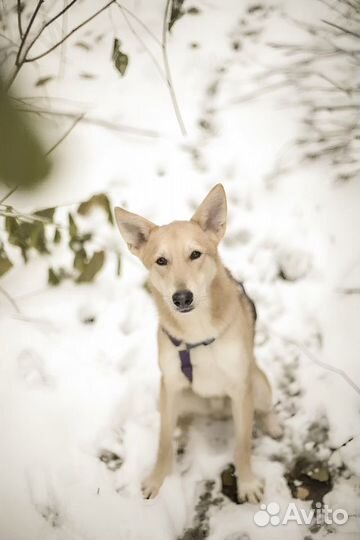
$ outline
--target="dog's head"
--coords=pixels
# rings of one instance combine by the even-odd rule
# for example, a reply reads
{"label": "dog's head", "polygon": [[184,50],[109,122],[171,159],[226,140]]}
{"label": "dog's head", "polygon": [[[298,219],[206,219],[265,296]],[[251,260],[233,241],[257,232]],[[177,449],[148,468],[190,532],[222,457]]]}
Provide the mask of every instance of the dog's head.
{"label": "dog's head", "polygon": [[116,220],[122,236],[132,253],[139,257],[149,271],[149,283],[162,297],[170,308],[180,313],[186,313],[196,308],[207,295],[210,286],[216,274],[218,258],[217,249],[218,244],[224,235],[226,226],[226,195],[222,185],[218,184],[212,189],[196,211],[190,221],[175,221],[165,226],[158,226],[144,218],[120,208],[115,208]]}

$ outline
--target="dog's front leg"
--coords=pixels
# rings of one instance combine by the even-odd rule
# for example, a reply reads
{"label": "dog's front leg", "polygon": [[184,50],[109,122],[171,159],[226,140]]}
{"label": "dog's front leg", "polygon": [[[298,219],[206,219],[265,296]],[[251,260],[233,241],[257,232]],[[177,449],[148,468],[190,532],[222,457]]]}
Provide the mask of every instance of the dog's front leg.
{"label": "dog's front leg", "polygon": [[162,376],[160,391],[160,436],[156,462],[152,472],[148,478],[143,483],[142,489],[144,497],[148,499],[156,496],[166,476],[170,472],[173,456],[173,434],[177,417],[177,404],[179,392],[170,387],[172,385],[166,385]]}
{"label": "dog's front leg", "polygon": [[231,399],[235,430],[235,467],[238,485],[238,497],[241,502],[247,501],[251,503],[256,503],[260,502],[264,491],[263,482],[254,475],[251,464],[251,451],[252,429],[254,410],[253,395],[250,381],[244,388],[240,389],[232,395]]}

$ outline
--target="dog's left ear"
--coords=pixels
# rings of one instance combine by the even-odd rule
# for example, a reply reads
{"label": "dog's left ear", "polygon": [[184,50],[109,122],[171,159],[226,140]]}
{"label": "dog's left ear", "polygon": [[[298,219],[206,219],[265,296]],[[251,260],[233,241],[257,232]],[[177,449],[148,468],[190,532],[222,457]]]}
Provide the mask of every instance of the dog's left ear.
{"label": "dog's left ear", "polygon": [[225,234],[227,213],[226,194],[222,184],[217,184],[208,194],[200,205],[191,219],[191,221],[198,223],[202,229],[206,232],[212,233],[215,237],[216,241],[219,242]]}

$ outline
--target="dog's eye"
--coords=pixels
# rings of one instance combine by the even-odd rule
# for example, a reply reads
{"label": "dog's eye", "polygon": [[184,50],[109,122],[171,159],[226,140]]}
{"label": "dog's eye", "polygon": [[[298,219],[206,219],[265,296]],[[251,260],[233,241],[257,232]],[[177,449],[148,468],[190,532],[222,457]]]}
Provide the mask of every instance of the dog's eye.
{"label": "dog's eye", "polygon": [[201,252],[200,252],[196,250],[194,250],[190,255],[190,259],[193,260],[197,259],[201,256]]}
{"label": "dog's eye", "polygon": [[159,266],[163,266],[167,265],[168,261],[167,260],[165,257],[160,257],[156,260],[156,264],[161,265]]}

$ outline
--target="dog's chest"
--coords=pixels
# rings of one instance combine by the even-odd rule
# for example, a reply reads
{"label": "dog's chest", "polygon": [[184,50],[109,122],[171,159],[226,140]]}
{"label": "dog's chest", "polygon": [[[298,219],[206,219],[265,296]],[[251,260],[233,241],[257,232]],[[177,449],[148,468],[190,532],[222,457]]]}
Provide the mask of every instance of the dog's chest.
{"label": "dog's chest", "polygon": [[209,397],[224,396],[229,394],[230,387],[234,384],[234,380],[241,378],[241,349],[237,342],[216,342],[208,346],[201,346],[191,350],[191,360],[193,377],[192,384],[192,388],[194,392],[203,397]]}

